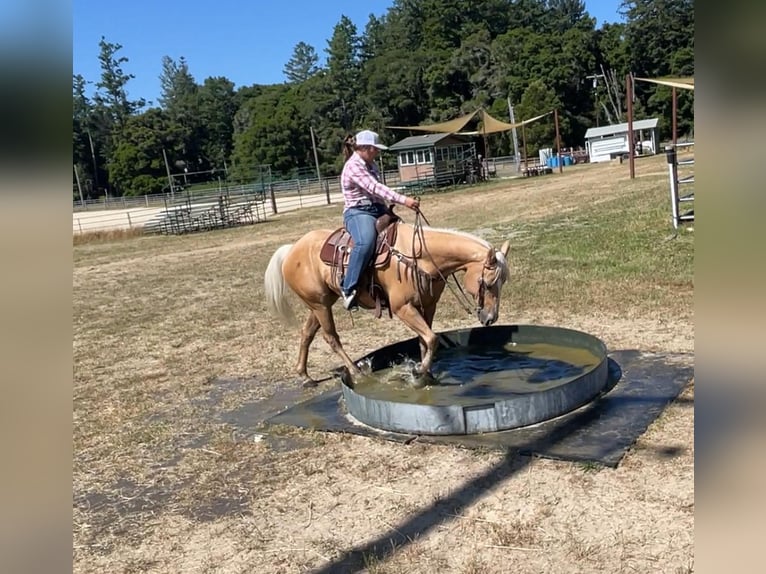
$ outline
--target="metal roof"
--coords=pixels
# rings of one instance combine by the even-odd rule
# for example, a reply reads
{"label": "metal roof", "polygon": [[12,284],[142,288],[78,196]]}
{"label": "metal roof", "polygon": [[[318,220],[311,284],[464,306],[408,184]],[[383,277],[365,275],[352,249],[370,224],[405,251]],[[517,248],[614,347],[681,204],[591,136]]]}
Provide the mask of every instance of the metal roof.
{"label": "metal roof", "polygon": [[447,133],[437,133],[433,134],[427,134],[407,137],[388,147],[391,150],[414,149],[416,148],[431,147],[435,145],[443,139],[451,136],[453,134]]}
{"label": "metal roof", "polygon": [[[628,132],[628,122],[616,124],[605,126],[590,128],[587,130],[584,137],[587,139],[620,134]],[[652,118],[641,120],[633,121],[633,131],[656,128],[658,122],[658,118]]]}

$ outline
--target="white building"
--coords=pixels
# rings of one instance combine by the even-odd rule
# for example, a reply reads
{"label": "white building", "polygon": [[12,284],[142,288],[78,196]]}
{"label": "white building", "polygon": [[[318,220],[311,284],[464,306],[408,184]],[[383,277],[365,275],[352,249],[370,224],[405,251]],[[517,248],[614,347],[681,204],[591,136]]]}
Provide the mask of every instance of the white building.
{"label": "white building", "polygon": [[[588,153],[590,162],[600,162],[609,161],[614,158],[629,153],[628,122],[588,129],[585,134],[585,146]],[[658,125],[658,118],[633,121],[633,131],[637,155],[656,154],[659,142],[657,123]]]}

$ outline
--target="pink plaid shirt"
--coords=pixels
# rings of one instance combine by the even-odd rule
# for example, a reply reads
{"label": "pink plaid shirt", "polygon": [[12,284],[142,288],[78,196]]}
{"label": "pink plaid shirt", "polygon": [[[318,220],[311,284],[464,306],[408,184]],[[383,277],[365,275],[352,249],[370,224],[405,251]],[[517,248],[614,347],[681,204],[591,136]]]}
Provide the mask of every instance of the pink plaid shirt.
{"label": "pink plaid shirt", "polygon": [[344,199],[344,210],[361,205],[368,205],[374,202],[381,203],[387,200],[395,203],[404,205],[407,197],[391,189],[379,181],[380,176],[376,164],[368,165],[363,158],[355,152],[344,165],[341,177],[341,186]]}

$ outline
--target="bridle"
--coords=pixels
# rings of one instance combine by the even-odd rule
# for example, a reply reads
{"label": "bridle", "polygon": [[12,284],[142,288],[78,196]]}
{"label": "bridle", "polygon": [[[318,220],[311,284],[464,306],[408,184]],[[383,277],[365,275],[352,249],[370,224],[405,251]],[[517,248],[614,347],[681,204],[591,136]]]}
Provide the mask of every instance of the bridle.
{"label": "bridle", "polygon": [[[448,281],[437,266],[438,279],[442,279],[465,311],[470,315],[478,316],[483,308],[486,290],[494,285],[503,275],[501,265],[497,262],[493,265],[483,264],[483,268],[478,281],[478,289],[475,301],[466,293],[453,273],[449,276],[453,278],[457,292]],[[423,231],[423,223],[430,225],[421,211],[417,207],[414,229],[412,248],[412,255],[416,255],[415,244],[415,238],[417,238],[423,250],[433,262],[433,258],[427,248]],[[413,257],[413,263],[415,267],[415,274],[419,294],[421,292],[420,277],[417,267],[417,257]],[[495,275],[491,281],[487,281],[484,276],[487,270],[495,271]]]}

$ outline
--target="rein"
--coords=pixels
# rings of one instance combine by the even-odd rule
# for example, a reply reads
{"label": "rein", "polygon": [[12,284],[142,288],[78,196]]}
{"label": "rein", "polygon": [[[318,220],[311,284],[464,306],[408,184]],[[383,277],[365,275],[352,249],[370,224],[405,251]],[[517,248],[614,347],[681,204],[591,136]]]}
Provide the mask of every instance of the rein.
{"label": "rein", "polygon": [[421,281],[421,275],[427,275],[419,270],[417,252],[415,248],[415,241],[418,240],[422,249],[427,255],[436,268],[439,277],[450,290],[464,310],[470,315],[474,314],[482,307],[486,284],[482,273],[480,282],[478,304],[477,308],[472,308],[472,303],[471,298],[467,295],[455,276],[455,273],[450,274],[457,288],[457,292],[452,286],[435,263],[434,259],[427,247],[423,229],[423,221],[426,225],[430,224],[421,210],[417,207],[414,227],[414,231],[411,248],[412,258],[417,289],[419,294],[423,292]]}

